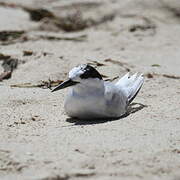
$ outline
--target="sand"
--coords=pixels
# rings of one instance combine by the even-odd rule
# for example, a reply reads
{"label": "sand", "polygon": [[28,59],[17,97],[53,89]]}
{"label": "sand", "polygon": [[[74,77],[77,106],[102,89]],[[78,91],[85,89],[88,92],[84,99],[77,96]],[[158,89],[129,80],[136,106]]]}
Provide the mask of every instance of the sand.
{"label": "sand", "polygon": [[[180,174],[180,53],[179,49],[180,45],[180,5],[179,0],[170,1],[166,0],[131,0],[125,1],[109,0],[77,0],[62,1],[52,0],[0,0],[0,35],[5,31],[14,31],[18,32],[23,31],[21,35],[4,39],[0,38],[0,54],[8,55],[13,59],[18,59],[18,66],[12,73],[11,78],[0,81],[0,180],[79,180],[83,179],[96,180],[137,180],[141,179],[152,180],[180,180]],[[73,67],[83,63],[91,63],[108,79],[124,75],[127,71],[144,73],[145,81],[141,91],[133,102],[133,111],[126,117],[114,121],[76,120],[68,118],[64,111],[63,104],[67,89],[53,93],[47,88],[47,82],[66,79],[68,71]],[[52,13],[46,18],[36,21],[30,18],[30,13],[27,9],[43,8]],[[71,27],[62,23],[67,17],[74,22],[74,17],[81,20]],[[0,74],[5,71],[0,65]],[[35,86],[43,84],[43,88]],[[0,60],[2,66],[3,60]]]}

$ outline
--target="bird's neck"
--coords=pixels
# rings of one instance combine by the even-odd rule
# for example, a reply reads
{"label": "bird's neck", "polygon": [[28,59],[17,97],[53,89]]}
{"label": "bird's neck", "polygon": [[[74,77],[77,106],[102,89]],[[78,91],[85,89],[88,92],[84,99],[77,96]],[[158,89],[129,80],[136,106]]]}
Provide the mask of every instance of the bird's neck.
{"label": "bird's neck", "polygon": [[104,82],[102,81],[98,81],[100,82],[96,82],[87,84],[79,84],[76,86],[72,87],[73,89],[72,88],[73,93],[75,93],[77,95],[82,96],[86,96],[92,94],[90,95],[94,95],[103,94],[104,92]]}

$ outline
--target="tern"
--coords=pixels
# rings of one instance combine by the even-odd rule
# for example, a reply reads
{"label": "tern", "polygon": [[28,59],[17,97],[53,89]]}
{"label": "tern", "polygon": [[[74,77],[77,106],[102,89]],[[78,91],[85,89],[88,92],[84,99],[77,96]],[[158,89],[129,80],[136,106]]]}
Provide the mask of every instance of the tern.
{"label": "tern", "polygon": [[69,73],[69,79],[61,83],[56,87],[52,91],[52,92],[69,87],[70,87],[66,98],[64,107],[67,115],[73,118],[84,119],[88,119],[97,118],[95,119],[104,118],[118,118],[126,114],[128,106],[131,103],[138,93],[142,86],[144,79],[142,74],[138,75],[138,72],[130,77],[129,72],[116,82],[116,83],[104,81],[101,75],[95,68],[87,64],[83,64],[73,68]]}

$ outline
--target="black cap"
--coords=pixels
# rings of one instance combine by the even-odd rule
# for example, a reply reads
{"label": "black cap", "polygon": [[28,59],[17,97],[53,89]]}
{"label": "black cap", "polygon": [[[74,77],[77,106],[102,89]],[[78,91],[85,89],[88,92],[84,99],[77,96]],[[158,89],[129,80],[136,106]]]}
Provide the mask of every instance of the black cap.
{"label": "black cap", "polygon": [[101,80],[102,78],[102,77],[98,71],[96,69],[89,65],[85,65],[87,66],[83,67],[82,71],[83,69],[84,73],[80,75],[80,78],[84,79],[93,78],[97,78]]}

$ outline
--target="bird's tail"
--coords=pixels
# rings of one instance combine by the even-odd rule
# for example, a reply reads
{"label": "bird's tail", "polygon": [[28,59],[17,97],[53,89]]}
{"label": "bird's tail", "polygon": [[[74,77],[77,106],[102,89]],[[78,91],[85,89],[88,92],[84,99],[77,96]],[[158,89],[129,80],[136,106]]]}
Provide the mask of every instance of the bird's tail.
{"label": "bird's tail", "polygon": [[140,90],[143,84],[144,80],[143,76],[142,74],[138,75],[136,72],[134,75],[130,76],[128,72],[127,74],[122,77],[116,84],[117,87],[123,90],[123,91],[126,95],[128,99],[128,102],[131,103],[136,96]]}

